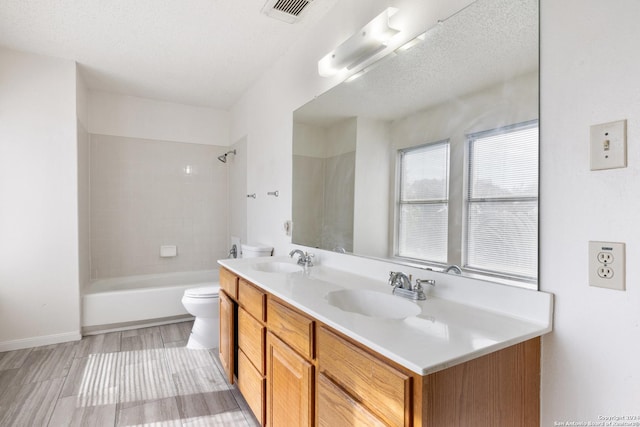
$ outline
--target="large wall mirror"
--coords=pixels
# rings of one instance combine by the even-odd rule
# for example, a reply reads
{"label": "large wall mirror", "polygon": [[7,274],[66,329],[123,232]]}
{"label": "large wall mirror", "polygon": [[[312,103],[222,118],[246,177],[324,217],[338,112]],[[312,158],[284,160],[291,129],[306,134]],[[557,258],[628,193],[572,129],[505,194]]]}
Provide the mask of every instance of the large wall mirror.
{"label": "large wall mirror", "polygon": [[537,289],[538,212],[539,14],[538,0],[477,0],[425,33],[424,40],[409,49],[390,55],[358,78],[340,84],[294,112],[293,141],[293,243],[311,247],[423,266],[437,270],[454,264],[462,268],[462,274]]}

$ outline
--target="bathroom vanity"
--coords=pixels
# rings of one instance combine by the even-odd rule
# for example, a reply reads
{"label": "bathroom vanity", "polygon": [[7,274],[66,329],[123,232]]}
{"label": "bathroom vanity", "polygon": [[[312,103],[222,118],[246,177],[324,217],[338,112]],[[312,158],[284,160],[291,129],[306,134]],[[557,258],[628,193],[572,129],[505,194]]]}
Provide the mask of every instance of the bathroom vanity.
{"label": "bathroom vanity", "polygon": [[[301,269],[289,258],[220,260],[220,358],[230,384],[235,382],[261,425],[274,426],[524,426],[539,426],[540,360],[540,336],[551,330],[552,295],[520,289],[497,289],[503,301],[511,306],[503,312],[478,304],[482,299],[463,302],[435,297],[414,303],[420,310],[402,316],[403,305],[394,306],[390,288],[384,282],[323,266]],[[340,301],[331,295],[356,297],[361,291],[362,303]],[[530,309],[516,315],[526,298]],[[371,300],[373,293],[379,294],[380,300]]]}

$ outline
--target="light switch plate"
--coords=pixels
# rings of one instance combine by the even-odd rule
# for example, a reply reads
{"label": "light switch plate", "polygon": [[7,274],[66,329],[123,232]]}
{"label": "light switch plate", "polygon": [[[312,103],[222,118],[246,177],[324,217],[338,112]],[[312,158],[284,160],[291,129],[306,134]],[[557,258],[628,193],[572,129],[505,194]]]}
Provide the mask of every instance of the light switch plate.
{"label": "light switch plate", "polygon": [[600,170],[627,167],[626,119],[591,126],[590,131],[590,164],[591,170]]}
{"label": "light switch plate", "polygon": [[625,291],[625,243],[613,242],[589,241],[589,258],[588,262],[589,270],[589,282],[590,286],[606,288]]}

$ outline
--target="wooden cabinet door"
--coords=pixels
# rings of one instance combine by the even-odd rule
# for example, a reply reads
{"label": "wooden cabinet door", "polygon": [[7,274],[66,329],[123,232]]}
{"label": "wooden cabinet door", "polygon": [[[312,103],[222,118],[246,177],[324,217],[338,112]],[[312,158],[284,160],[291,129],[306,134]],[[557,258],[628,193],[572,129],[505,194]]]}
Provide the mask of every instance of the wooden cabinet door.
{"label": "wooden cabinet door", "polygon": [[219,324],[220,328],[219,339],[219,357],[223,368],[230,384],[234,384],[234,360],[235,346],[234,331],[235,327],[234,320],[234,302],[223,292],[219,292]]}
{"label": "wooden cabinet door", "polygon": [[267,415],[268,425],[274,427],[288,426],[303,427],[313,425],[314,389],[313,384],[314,380],[313,365],[307,361],[274,335],[268,332],[267,337]]}

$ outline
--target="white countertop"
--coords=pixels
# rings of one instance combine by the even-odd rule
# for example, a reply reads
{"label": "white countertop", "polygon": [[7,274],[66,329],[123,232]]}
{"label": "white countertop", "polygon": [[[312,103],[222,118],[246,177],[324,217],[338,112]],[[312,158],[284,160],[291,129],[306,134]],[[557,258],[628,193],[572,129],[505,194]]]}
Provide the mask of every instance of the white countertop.
{"label": "white countertop", "polygon": [[[456,301],[435,296],[415,303],[422,309],[419,315],[398,320],[374,318],[342,310],[328,303],[326,296],[329,292],[344,289],[369,289],[389,294],[393,291],[386,283],[387,276],[377,280],[321,265],[309,268],[306,272],[278,273],[260,271],[253,266],[267,262],[296,263],[288,257],[218,260],[219,264],[313,317],[416,373],[426,375],[539,336],[551,331],[552,295],[544,293],[495,285],[506,288],[500,302],[505,306],[504,313],[496,309],[496,304],[488,308],[479,307],[478,301]],[[522,306],[524,299],[537,299],[534,304],[537,313],[519,317],[508,306]],[[499,287],[494,292],[502,292]]]}

